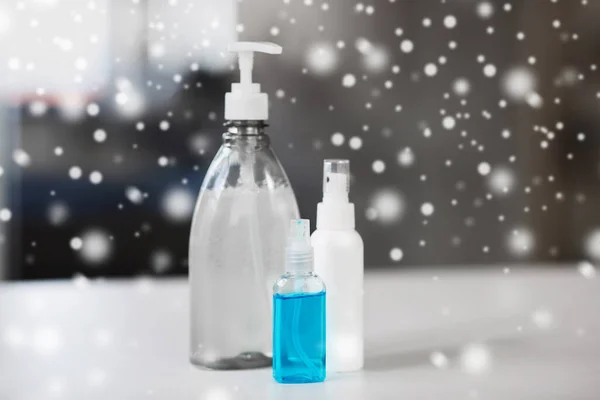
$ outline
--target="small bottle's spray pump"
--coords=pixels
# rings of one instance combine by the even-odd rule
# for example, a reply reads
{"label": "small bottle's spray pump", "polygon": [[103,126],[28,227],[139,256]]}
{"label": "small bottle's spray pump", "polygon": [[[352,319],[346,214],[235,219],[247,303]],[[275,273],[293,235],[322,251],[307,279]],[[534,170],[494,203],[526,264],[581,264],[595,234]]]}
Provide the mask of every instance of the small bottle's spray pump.
{"label": "small bottle's spray pump", "polygon": [[306,219],[298,219],[290,221],[290,231],[286,248],[286,272],[294,273],[311,272],[313,269],[313,250],[310,237],[310,221]]}

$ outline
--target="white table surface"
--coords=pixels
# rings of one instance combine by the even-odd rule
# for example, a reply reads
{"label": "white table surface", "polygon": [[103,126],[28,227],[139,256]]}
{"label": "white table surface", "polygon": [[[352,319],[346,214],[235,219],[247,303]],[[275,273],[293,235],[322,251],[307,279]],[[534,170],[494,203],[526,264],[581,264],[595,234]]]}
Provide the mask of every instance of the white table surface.
{"label": "white table surface", "polygon": [[328,377],[326,383],[303,385],[278,385],[272,379],[270,369],[243,371],[210,371],[198,369],[188,363],[188,340],[187,283],[185,279],[163,280],[145,279],[91,282],[81,278],[70,281],[0,284],[0,399],[196,399],[219,400],[242,399],[424,399],[496,399],[509,400],[532,399],[600,399],[600,278],[586,279],[572,266],[561,268],[511,268],[507,275],[500,266],[489,269],[437,270],[429,269],[407,272],[369,272],[366,278],[366,368],[362,372]]}

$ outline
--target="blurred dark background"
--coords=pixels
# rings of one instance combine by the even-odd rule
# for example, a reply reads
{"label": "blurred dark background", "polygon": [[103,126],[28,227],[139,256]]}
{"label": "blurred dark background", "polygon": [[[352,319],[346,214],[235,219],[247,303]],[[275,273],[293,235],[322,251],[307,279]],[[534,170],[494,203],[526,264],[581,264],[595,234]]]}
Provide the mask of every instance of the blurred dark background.
{"label": "blurred dark background", "polygon": [[227,45],[235,40],[269,40],[284,46],[282,56],[257,55],[254,76],[271,98],[269,134],[274,148],[292,182],[303,216],[314,219],[321,192],[321,170],[323,158],[349,158],[354,178],[351,194],[357,213],[357,228],[366,242],[366,266],[399,268],[420,265],[479,266],[514,262],[557,263],[586,259],[600,261],[600,133],[600,78],[600,2],[596,0],[375,0],[363,3],[338,0],[228,1],[188,0],[42,0],[22,1],[2,0],[0,10],[0,279],[20,279],[186,273],[190,216],[204,174],[221,143],[224,94],[237,76]]}

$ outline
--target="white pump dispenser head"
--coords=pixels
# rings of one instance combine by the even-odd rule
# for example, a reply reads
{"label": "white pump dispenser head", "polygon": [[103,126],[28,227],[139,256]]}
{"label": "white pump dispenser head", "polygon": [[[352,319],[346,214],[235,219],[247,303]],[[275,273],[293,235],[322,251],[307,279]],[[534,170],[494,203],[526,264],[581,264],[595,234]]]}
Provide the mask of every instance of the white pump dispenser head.
{"label": "white pump dispenser head", "polygon": [[226,93],[225,100],[225,120],[268,120],[268,94],[260,92],[260,84],[252,82],[252,75],[254,52],[260,52],[270,54],[281,54],[283,48],[276,44],[268,42],[238,42],[230,45],[228,51],[238,53],[240,76],[240,83],[232,83],[231,92]]}

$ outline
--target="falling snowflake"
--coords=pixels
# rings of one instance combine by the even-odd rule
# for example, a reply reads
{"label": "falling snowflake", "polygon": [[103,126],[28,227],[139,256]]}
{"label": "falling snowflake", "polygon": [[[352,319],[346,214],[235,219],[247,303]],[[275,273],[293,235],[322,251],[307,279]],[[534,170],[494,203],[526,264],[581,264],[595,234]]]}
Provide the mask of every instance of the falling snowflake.
{"label": "falling snowflake", "polygon": [[306,63],[311,71],[317,75],[327,75],[333,72],[336,68],[338,64],[338,55],[334,46],[327,42],[321,42],[311,45],[308,49],[305,59]]}
{"label": "falling snowflake", "polygon": [[173,188],[166,191],[162,197],[161,204],[162,212],[167,219],[174,222],[183,222],[190,219],[193,209],[195,201],[195,196],[191,193],[189,189],[183,188]]}
{"label": "falling snowflake", "polygon": [[421,213],[425,216],[431,216],[434,212],[434,207],[431,203],[427,202],[421,205]]}
{"label": "falling snowflake", "polygon": [[477,375],[484,374],[490,370],[492,365],[492,357],[491,352],[488,346],[481,344],[469,344],[461,350],[459,360],[462,369],[466,374]]}
{"label": "falling snowflake", "polygon": [[532,232],[528,229],[524,227],[520,227],[510,231],[507,236],[507,248],[510,254],[517,257],[524,257],[530,254],[534,248],[535,242],[534,236]]}
{"label": "falling snowflake", "polygon": [[395,262],[398,262],[402,260],[403,256],[404,255],[402,250],[401,249],[396,247],[397,248],[392,248],[390,251],[390,259]]}
{"label": "falling snowflake", "polygon": [[367,214],[370,214],[371,218],[367,219],[376,220],[385,225],[392,224],[402,219],[404,215],[406,207],[404,197],[400,192],[394,189],[387,188],[376,191],[370,198],[368,204]]}
{"label": "falling snowflake", "polygon": [[342,86],[349,88],[354,86],[356,83],[356,79],[354,75],[350,74],[347,74],[343,76],[342,81]]}

